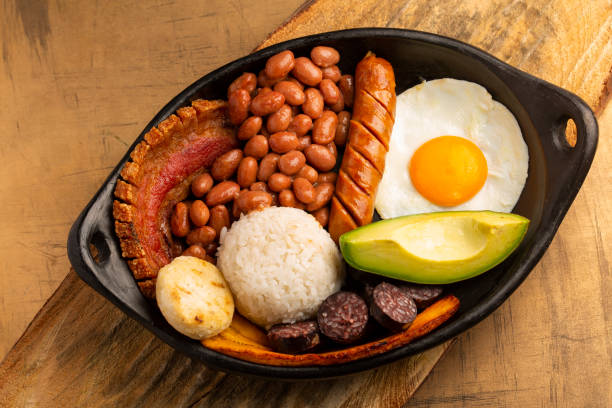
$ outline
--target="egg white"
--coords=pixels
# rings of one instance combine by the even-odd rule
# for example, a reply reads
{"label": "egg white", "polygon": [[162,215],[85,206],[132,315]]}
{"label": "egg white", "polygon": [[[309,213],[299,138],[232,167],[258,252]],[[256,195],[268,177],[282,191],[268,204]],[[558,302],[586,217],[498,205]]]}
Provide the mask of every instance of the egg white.
{"label": "egg white", "polygon": [[[505,106],[494,100],[484,87],[468,81],[445,78],[422,83],[405,91],[397,97],[395,124],[392,133],[385,168],[376,199],[375,208],[383,219],[428,212],[464,210],[489,210],[509,213],[516,205],[526,181],[528,169],[528,150],[515,117]],[[433,204],[421,195],[413,186],[409,172],[409,163],[416,149],[429,140],[445,135],[458,136],[468,139],[478,146],[486,158],[489,173],[484,185],[476,195],[464,203],[450,207],[444,207]]]}

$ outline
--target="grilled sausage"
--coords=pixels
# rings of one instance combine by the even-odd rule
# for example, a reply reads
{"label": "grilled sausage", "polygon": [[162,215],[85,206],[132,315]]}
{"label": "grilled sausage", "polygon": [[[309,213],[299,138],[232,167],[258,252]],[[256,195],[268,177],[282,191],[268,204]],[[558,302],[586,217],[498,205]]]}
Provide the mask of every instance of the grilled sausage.
{"label": "grilled sausage", "polygon": [[353,112],[349,127],[349,134],[345,152],[338,176],[329,219],[329,233],[336,242],[343,233],[371,222],[374,210],[374,200],[384,167],[384,161],[388,147],[395,116],[395,104],[396,100],[394,72],[389,62],[370,53],[356,66]]}

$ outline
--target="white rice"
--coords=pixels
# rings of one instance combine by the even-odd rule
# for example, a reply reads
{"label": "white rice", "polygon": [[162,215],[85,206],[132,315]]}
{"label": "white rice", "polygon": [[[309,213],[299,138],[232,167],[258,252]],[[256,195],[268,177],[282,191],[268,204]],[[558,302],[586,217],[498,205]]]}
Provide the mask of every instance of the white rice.
{"label": "white rice", "polygon": [[341,254],[327,231],[323,229],[313,216],[299,209],[284,207],[271,207],[264,210],[252,212],[233,223],[230,230],[221,234],[217,263],[232,291],[238,311],[251,321],[265,328],[277,323],[290,323],[314,317],[320,305],[327,297],[340,289],[344,276],[344,265]]}

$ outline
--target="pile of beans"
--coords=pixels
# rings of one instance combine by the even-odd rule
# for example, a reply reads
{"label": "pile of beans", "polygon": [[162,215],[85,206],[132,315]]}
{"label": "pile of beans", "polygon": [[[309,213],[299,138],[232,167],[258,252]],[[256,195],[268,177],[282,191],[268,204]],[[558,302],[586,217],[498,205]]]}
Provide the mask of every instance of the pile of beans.
{"label": "pile of beans", "polygon": [[176,204],[171,217],[171,229],[173,236],[183,239],[189,247],[185,251],[179,239],[172,255],[192,255],[214,262],[220,230],[228,226],[242,214],[274,205],[299,208],[308,211],[325,227],[328,222],[330,201],[333,196],[337,174],[333,172],[338,156],[338,148],[344,146],[347,138],[351,113],[346,109],[352,107],[354,92],[354,78],[350,75],[343,75],[337,65],[340,59],[338,51],[330,47],[318,46],[311,50],[310,57],[297,57],[289,50],[278,53],[267,60],[265,68],[257,74],[245,73],[232,82],[228,90],[229,119],[238,128],[237,137],[243,143],[242,148],[229,151],[216,159],[208,173],[204,173],[193,180],[191,188],[194,198]]}

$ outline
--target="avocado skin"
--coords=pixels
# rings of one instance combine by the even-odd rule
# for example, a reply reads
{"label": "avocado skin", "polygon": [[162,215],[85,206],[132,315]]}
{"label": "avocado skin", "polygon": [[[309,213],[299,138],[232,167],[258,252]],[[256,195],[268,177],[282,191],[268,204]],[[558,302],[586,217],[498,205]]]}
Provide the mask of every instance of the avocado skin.
{"label": "avocado skin", "polygon": [[[353,230],[342,235],[339,240],[340,249],[347,263],[354,268],[364,271],[404,281],[425,284],[446,284],[468,279],[488,271],[506,259],[520,244],[528,230],[529,220],[519,215],[486,211],[449,211],[405,216],[376,222]],[[465,217],[472,220],[488,234],[487,244],[483,252],[470,259],[437,261],[420,258],[409,252],[392,236],[394,231],[424,221],[446,220],[459,217]],[[502,235],[491,235],[501,231]]]}

